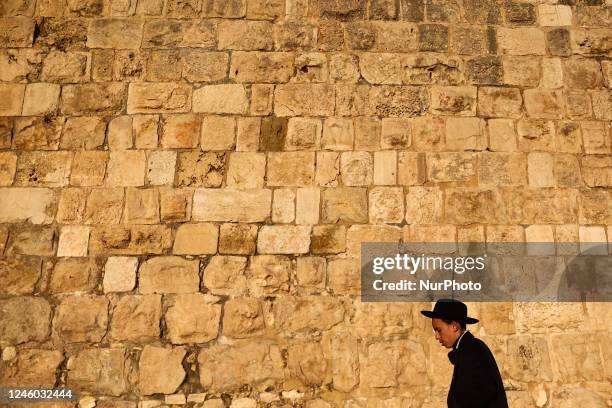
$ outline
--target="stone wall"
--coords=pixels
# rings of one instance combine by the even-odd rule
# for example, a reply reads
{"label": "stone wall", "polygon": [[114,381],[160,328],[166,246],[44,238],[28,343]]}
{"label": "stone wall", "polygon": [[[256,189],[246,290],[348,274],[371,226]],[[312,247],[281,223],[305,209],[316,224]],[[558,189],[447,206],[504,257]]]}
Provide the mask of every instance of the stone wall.
{"label": "stone wall", "polygon": [[[140,0],[0,0],[0,386],[68,386],[78,391],[82,407],[148,408],[163,404],[215,408],[303,406],[307,408],[443,407],[452,369],[420,310],[430,304],[370,304],[359,302],[359,244],[363,241],[599,241],[612,240],[612,60],[611,1],[607,0]],[[612,304],[580,303],[470,304],[471,313],[483,321],[471,330],[488,343],[498,359],[512,407],[612,407]]]}

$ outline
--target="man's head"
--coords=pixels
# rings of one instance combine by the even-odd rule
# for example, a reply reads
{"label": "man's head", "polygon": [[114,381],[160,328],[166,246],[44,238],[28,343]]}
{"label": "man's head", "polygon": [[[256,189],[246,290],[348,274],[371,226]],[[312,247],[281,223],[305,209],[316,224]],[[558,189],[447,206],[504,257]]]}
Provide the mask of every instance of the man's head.
{"label": "man's head", "polygon": [[447,348],[451,348],[456,341],[466,329],[465,323],[461,323],[456,321],[445,319],[436,318],[432,318],[432,327],[434,331],[436,340],[443,346]]}

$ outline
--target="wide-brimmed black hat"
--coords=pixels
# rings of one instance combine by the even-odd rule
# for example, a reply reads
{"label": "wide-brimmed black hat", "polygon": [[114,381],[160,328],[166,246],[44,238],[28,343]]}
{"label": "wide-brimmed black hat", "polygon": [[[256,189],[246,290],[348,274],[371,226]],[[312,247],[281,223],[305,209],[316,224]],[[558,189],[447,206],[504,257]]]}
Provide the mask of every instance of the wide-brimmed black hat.
{"label": "wide-brimmed black hat", "polygon": [[471,324],[478,323],[477,319],[467,316],[467,306],[463,303],[457,300],[451,299],[441,299],[436,302],[433,312],[424,310],[420,312],[425,316],[431,318],[440,318],[440,319],[456,321],[460,323]]}

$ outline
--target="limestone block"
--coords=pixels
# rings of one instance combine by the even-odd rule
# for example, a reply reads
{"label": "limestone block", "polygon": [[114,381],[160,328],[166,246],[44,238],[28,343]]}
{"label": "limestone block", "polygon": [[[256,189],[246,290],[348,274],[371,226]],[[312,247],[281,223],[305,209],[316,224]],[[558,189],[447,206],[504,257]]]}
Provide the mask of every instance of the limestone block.
{"label": "limestone block", "polygon": [[240,83],[285,83],[289,81],[294,71],[294,58],[293,54],[284,52],[244,52],[238,51],[232,53],[232,57],[229,71],[230,75],[230,79]]}
{"label": "limestone block", "polygon": [[359,61],[357,56],[349,54],[333,53],[330,57],[329,69],[331,82],[336,83],[355,83],[360,79]]}
{"label": "limestone block", "polygon": [[122,188],[102,188],[100,189],[92,189],[89,195],[83,218],[86,224],[110,224],[119,222],[123,211],[123,205],[124,193]]}
{"label": "limestone block", "polygon": [[272,221],[276,223],[292,223],[295,219],[295,192],[291,189],[275,189],[272,204]]}
{"label": "limestone block", "polygon": [[173,184],[174,180],[177,157],[177,153],[173,151],[161,151],[156,150],[148,152],[147,162],[146,181],[147,185],[169,185]]}
{"label": "limestone block", "polygon": [[372,151],[378,150],[380,147],[380,138],[382,121],[375,117],[354,117],[355,137],[355,141],[354,146],[355,150]]}
{"label": "limestone block", "polygon": [[566,29],[560,28],[550,30],[546,34],[547,45],[551,54],[555,56],[568,56],[572,54],[570,39],[570,32]]}
{"label": "limestone block", "polygon": [[484,186],[494,185],[501,186],[520,186],[526,184],[527,176],[527,161],[525,155],[517,153],[494,152],[484,152],[479,155],[478,179],[479,185]]}
{"label": "limestone block", "polygon": [[274,96],[274,113],[278,116],[282,117],[291,116],[332,116],[334,108],[334,90],[333,86],[325,84],[282,84],[275,87]]}
{"label": "limestone block", "polygon": [[37,116],[53,113],[57,110],[59,103],[60,87],[59,85],[43,83],[33,83],[27,85],[24,96],[22,112],[23,115],[32,116]]}
{"label": "limestone block", "polygon": [[89,55],[82,52],[67,52],[54,50],[49,53],[44,60],[42,67],[41,79],[48,82],[59,83],[78,83],[87,82],[91,63]]}
{"label": "limestone block", "polygon": [[26,86],[22,84],[0,84],[0,116],[17,116],[21,115],[22,108]]}
{"label": "limestone block", "polygon": [[200,284],[199,271],[199,260],[190,261],[174,256],[164,256],[152,258],[146,261],[140,266],[139,273],[139,292],[144,294],[155,293],[187,293],[198,292]]}
{"label": "limestone block", "polygon": [[400,151],[398,154],[397,168],[398,166],[397,175],[397,183],[401,185],[420,185],[425,182],[426,174],[426,167],[425,154],[412,152]]}
{"label": "limestone block", "polygon": [[220,84],[218,85],[206,85],[194,91],[193,98],[193,111],[197,112],[219,114],[244,114],[248,111],[249,102],[246,90],[243,85],[237,84]]}
{"label": "limestone block", "polygon": [[550,354],[546,340],[542,337],[524,335],[522,336],[512,336],[508,338],[508,353],[511,358],[507,359],[509,377],[518,381],[533,382],[548,381],[552,380],[552,374]]}
{"label": "limestone block", "polygon": [[586,154],[605,154],[609,153],[611,146],[607,128],[604,122],[584,121],[580,123],[583,138],[584,150]]}
{"label": "limestone block", "polygon": [[100,342],[106,333],[108,322],[108,301],[105,297],[92,295],[84,296],[73,295],[63,299],[57,309],[53,324],[54,331],[61,341],[69,343],[78,342]]}
{"label": "limestone block", "polygon": [[61,228],[57,252],[57,257],[82,257],[87,256],[90,228],[85,226],[65,226]]}
{"label": "limestone block", "polygon": [[216,190],[218,189],[197,189],[194,195],[193,202],[193,221],[212,221],[235,222],[260,222],[265,220],[270,216],[271,208],[272,194],[271,190],[263,189],[238,190],[230,189]]}
{"label": "limestone block", "polygon": [[207,342],[216,338],[218,333],[221,314],[221,305],[217,303],[220,299],[214,296],[201,294],[193,294],[177,295],[174,299],[174,303],[168,307],[165,315],[165,319],[168,330],[167,335],[168,339],[174,344],[201,343]]}
{"label": "limestone block", "polygon": [[289,372],[289,376],[298,380],[304,384],[311,385],[320,385],[325,381],[327,372],[328,364],[326,359],[323,354],[323,349],[320,343],[308,342],[302,343],[294,343],[288,348],[287,361],[287,367]]}
{"label": "limestone block", "polygon": [[141,342],[150,341],[159,338],[160,334],[159,322],[162,314],[161,303],[161,296],[152,294],[150,295],[127,295],[120,298],[112,304],[112,316],[109,333],[110,337],[116,341],[122,341]]}
{"label": "limestone block", "polygon": [[19,254],[24,255],[51,256],[55,255],[55,247],[54,242],[56,234],[54,227],[34,227],[26,226],[19,229],[16,229],[11,232],[10,239],[6,251],[6,255],[10,256]]}
{"label": "limestone block", "polygon": [[[272,112],[273,92],[274,86],[266,84],[253,84],[251,87],[251,95],[250,114],[255,115],[267,115]],[[242,118],[243,120],[249,118]]]}
{"label": "limestone block", "polygon": [[582,167],[582,175],[586,184],[590,187],[609,187],[612,183],[612,164],[610,157],[604,156],[587,155],[581,159]]}
{"label": "limestone block", "polygon": [[312,330],[328,330],[344,320],[345,310],[341,299],[336,298],[329,296],[279,296],[276,301],[273,308],[275,326],[285,334],[290,336],[297,333],[303,333]]}
{"label": "limestone block", "polygon": [[589,55],[605,54],[610,51],[609,37],[605,29],[599,28],[588,29],[590,30],[580,29],[571,30],[571,48],[574,54]]}
{"label": "limestone block", "polygon": [[324,123],[323,131],[321,141],[322,148],[326,150],[350,150],[353,148],[354,134],[354,128],[352,119],[348,118],[327,118]]}
{"label": "limestone block", "polygon": [[571,154],[559,154],[554,156],[553,171],[556,184],[561,187],[579,187],[583,185],[579,161],[575,155]]}
{"label": "limestone block", "polygon": [[234,150],[236,142],[236,121],[233,117],[215,116],[208,116],[203,119],[201,133],[201,149],[205,151],[228,150]]}
{"label": "limestone block", "polygon": [[162,116],[160,125],[161,125],[160,141],[161,147],[173,149],[176,148],[194,148],[198,145],[201,122],[200,117],[192,114],[180,114],[176,115],[166,115]]}
{"label": "limestone block", "polygon": [[485,38],[483,30],[479,27],[465,26],[452,26],[450,36],[450,47],[459,54],[468,55],[476,55],[482,53]]}
{"label": "limestone block", "polygon": [[130,186],[132,187],[144,185],[144,181],[146,161],[145,151],[127,151],[111,151],[107,168],[106,185],[111,187],[118,186]]}
{"label": "limestone block", "polygon": [[224,390],[229,391],[240,387],[246,384],[253,385],[265,383],[269,381],[277,381],[282,379],[283,367],[283,361],[279,347],[267,341],[232,345],[215,345],[200,352],[198,356],[198,362],[200,377],[200,384],[205,388],[214,392]]}
{"label": "limestone block", "polygon": [[263,254],[293,254],[308,253],[310,246],[310,236],[311,226],[284,226],[280,225],[272,226],[265,225],[261,227],[258,235],[257,248],[258,253]]}
{"label": "limestone block", "polygon": [[279,22],[273,25],[274,32],[275,48],[279,50],[307,50],[313,48],[316,42],[316,25],[308,21],[292,20],[288,20]]}
{"label": "limestone block", "polygon": [[542,87],[552,89],[558,89],[563,87],[564,77],[562,67],[561,58],[544,58],[542,61],[542,79],[541,83]]}
{"label": "limestone block", "polygon": [[555,392],[552,396],[551,401],[558,402],[559,407],[564,408],[568,408],[572,406],[580,406],[605,407],[606,402],[601,394],[587,388],[566,386]]}
{"label": "limestone block", "polygon": [[247,258],[236,256],[213,256],[204,270],[203,278],[205,287],[210,290],[212,294],[238,296],[246,294],[247,289],[246,284],[245,271],[247,264]]}
{"label": "limestone block", "polygon": [[225,170],[226,154],[217,152],[181,151],[177,157],[176,180],[176,185],[179,187],[201,186],[206,187],[220,187],[222,183]]}
{"label": "limestone block", "polygon": [[221,224],[219,235],[219,254],[232,254],[249,255],[254,254],[256,246],[257,234],[257,226],[248,224],[242,224],[229,223],[225,224]]}
{"label": "limestone block", "polygon": [[374,172],[373,181],[375,185],[396,185],[397,165],[397,153],[394,151],[382,151],[374,153]]}
{"label": "limestone block", "polygon": [[219,235],[217,225],[206,223],[198,223],[196,224],[183,224],[179,226],[176,233],[173,250],[173,254],[188,255],[192,255],[213,254],[217,252],[218,239]]}
{"label": "limestone block", "polygon": [[[459,85],[462,81],[462,77],[460,69],[461,60],[455,57],[448,57],[440,54],[420,53],[419,54],[407,55],[402,58],[403,82],[405,84],[421,85],[426,84],[451,85]],[[478,57],[472,61],[477,61],[489,69],[494,68],[497,64],[496,60],[488,59],[483,59],[487,57]]]}
{"label": "limestone block", "polygon": [[315,175],[315,181],[317,185],[327,187],[334,187],[338,186],[338,182],[340,171],[340,153],[332,152],[317,152]]}
{"label": "limestone block", "polygon": [[179,113],[191,111],[192,87],[186,84],[164,83],[130,83],[127,102],[127,114],[140,113]]}
{"label": "limestone block", "polygon": [[367,204],[367,192],[365,188],[351,187],[341,187],[337,188],[331,188],[323,190],[322,195],[322,202],[321,219],[323,223],[334,223],[341,221],[352,223],[365,223],[368,221]]}
{"label": "limestone block", "polygon": [[106,262],[104,268],[103,288],[105,293],[116,292],[128,292],[134,289],[136,282],[136,275],[138,264],[138,258],[134,257],[109,257]]}
{"label": "limestone block", "polygon": [[261,20],[259,19],[270,20],[274,20],[285,15],[285,2],[281,0],[266,1],[264,0],[247,0],[247,18],[250,19]]}
{"label": "limestone block", "polygon": [[555,136],[555,127],[554,122],[540,119],[522,119],[517,122],[516,126],[518,138],[518,146],[520,151],[524,151],[541,150],[548,151],[552,150]]}
{"label": "limestone block", "polygon": [[191,212],[193,192],[192,190],[187,189],[159,188],[160,198],[160,213],[162,221],[175,222],[186,221],[191,218]]}
{"label": "limestone block", "polygon": [[301,188],[297,190],[295,213],[296,224],[303,224],[310,225],[317,224],[319,220],[320,192],[319,188]]}
{"label": "limestone block", "polygon": [[566,5],[556,5],[542,4],[538,6],[538,21],[540,26],[572,26],[572,10],[570,6]]}
{"label": "limestone block", "polygon": [[489,146],[492,151],[515,151],[517,148],[517,132],[515,126],[514,121],[507,119],[493,119],[488,121],[489,139]]}
{"label": "limestone block", "polygon": [[400,56],[398,54],[382,53],[364,53],[360,55],[359,62],[359,66],[361,74],[366,81],[371,84],[401,84],[402,80]]}
{"label": "limestone block", "polygon": [[93,229],[90,240],[90,252],[94,255],[102,254],[107,255],[118,255],[161,254],[170,249],[172,245],[172,236],[170,228],[164,225],[134,225],[130,227],[118,226],[100,226]]}
{"label": "limestone block", "polygon": [[142,36],[142,30],[143,24],[141,20],[137,19],[121,19],[115,18],[113,19],[103,19],[93,20],[89,27],[87,38],[87,47],[92,48],[136,49],[140,47]]}
{"label": "limestone block", "polygon": [[74,186],[102,186],[104,181],[104,177],[106,173],[106,169],[109,156],[108,152],[100,151],[77,151],[73,159],[70,177],[70,184]]}
{"label": "limestone block", "polygon": [[287,132],[285,140],[285,150],[291,151],[300,150],[313,150],[318,149],[321,143],[322,127],[321,119],[299,118],[297,117],[288,119]]}
{"label": "limestone block", "polygon": [[350,50],[367,51],[373,49],[376,44],[377,31],[372,23],[356,21],[347,23],[344,28],[345,32],[345,40],[346,44]]}
{"label": "limestone block", "polygon": [[497,30],[497,42],[501,53],[512,55],[545,55],[545,38],[544,31],[537,28],[501,28]]}
{"label": "limestone block", "polygon": [[480,56],[469,59],[467,62],[467,76],[470,83],[485,85],[499,85],[503,83],[503,70],[502,61],[499,56]]}
{"label": "limestone block", "polygon": [[477,91],[476,87],[471,86],[455,87],[441,87],[437,86],[432,88],[431,105],[431,109],[432,113],[443,114],[448,114],[462,116],[475,116],[476,112]]}
{"label": "limestone block", "polygon": [[397,149],[406,148],[410,146],[412,142],[411,134],[412,126],[411,122],[407,119],[395,118],[383,118],[381,122],[381,136],[380,147],[383,149]]}
{"label": "limestone block", "polygon": [[448,51],[449,36],[448,27],[441,24],[423,24],[418,26],[419,36],[419,51],[444,52]]}
{"label": "limestone block", "polygon": [[435,183],[446,182],[468,182],[474,180],[476,173],[476,156],[472,153],[445,152],[441,153],[431,153],[426,155],[427,169],[427,180]]}
{"label": "limestone block", "polygon": [[377,303],[355,302],[355,328],[353,333],[362,338],[370,337],[372,333],[376,332],[386,335],[393,335],[405,333],[409,333],[413,329],[414,312],[409,308],[403,308],[400,304],[394,303]]}
{"label": "limestone block", "polygon": [[42,50],[38,50],[22,48],[20,49],[9,49],[0,51],[0,80],[4,82],[25,82],[28,78],[35,79],[39,77],[41,69],[40,65],[44,57]]}
{"label": "limestone block", "polygon": [[186,0],[188,1],[174,0],[169,0],[166,6],[166,12],[168,16],[176,17],[189,18],[198,17],[201,11],[201,1]]}
{"label": "limestone block", "polygon": [[413,117],[423,115],[427,110],[430,102],[427,93],[424,89],[419,87],[382,85],[370,88],[369,97],[369,113],[377,116],[388,117]]}
{"label": "limestone block", "polygon": [[227,301],[224,306],[223,327],[223,335],[232,338],[248,338],[257,336],[262,334],[265,328],[264,318],[262,306],[258,299],[248,298],[234,298]]}
{"label": "limestone block", "polygon": [[595,91],[589,91],[593,102],[593,109],[595,117],[600,120],[608,121],[612,120],[612,113],[609,112],[612,108],[612,91],[608,90],[599,90]]}
{"label": "limestone block", "polygon": [[425,354],[421,345],[413,341],[409,342],[401,341],[394,341],[390,342],[377,342],[369,345],[366,353],[361,362],[361,368],[360,373],[362,382],[373,388],[396,387],[410,385],[415,385],[424,384],[426,380],[425,368],[421,365],[415,364],[420,358],[425,358]]}
{"label": "limestone block", "polygon": [[571,88],[590,89],[600,87],[603,83],[603,78],[599,62],[594,60],[577,56],[563,60],[563,77],[566,84]]}
{"label": "limestone block", "polygon": [[[65,50],[81,49],[85,48],[87,38],[88,26],[89,21],[87,19],[69,18],[50,18],[44,20],[40,26],[39,34],[35,39],[35,44],[40,46]],[[62,16],[64,10],[59,10],[57,17]]]}
{"label": "limestone block", "polygon": [[251,261],[246,271],[247,283],[250,295],[256,297],[287,292],[289,288],[289,277],[293,267],[290,259],[281,255],[256,255],[251,258]]}
{"label": "limestone block", "polygon": [[158,145],[158,132],[159,116],[155,115],[133,115],[132,118],[133,130],[135,141],[135,146],[140,149],[145,148],[156,148]]}
{"label": "limestone block", "polygon": [[326,259],[322,257],[307,256],[297,258],[296,275],[299,290],[309,290],[324,289],[326,281]]}
{"label": "limestone block", "polygon": [[25,17],[2,17],[0,20],[0,45],[4,48],[32,47],[32,45],[35,26],[35,22],[33,19]]}
{"label": "limestone block", "polygon": [[119,114],[123,111],[125,103],[125,91],[124,84],[120,83],[91,83],[89,84],[65,85],[62,90],[61,101],[61,112],[66,115],[115,115]]}
{"label": "limestone block", "polygon": [[4,295],[23,295],[32,294],[41,274],[41,263],[40,259],[25,257],[14,257],[0,260],[0,292]]}
{"label": "limestone block", "polygon": [[20,351],[16,358],[5,364],[2,375],[0,373],[0,381],[7,387],[54,387],[56,380],[56,371],[64,358],[61,352],[56,350],[26,349]]}
{"label": "limestone block", "polygon": [[84,258],[67,258],[63,259],[59,259],[53,268],[47,289],[50,293],[55,294],[75,292],[90,292],[97,286],[99,278],[101,274],[101,264],[95,260]]}
{"label": "limestone block", "polygon": [[343,184],[347,186],[367,186],[373,184],[373,160],[372,155],[368,152],[345,152],[341,154],[340,166]]}
{"label": "limestone block", "polygon": [[484,120],[477,118],[471,118],[451,117],[446,120],[446,148],[453,150],[482,150],[486,147],[485,130],[485,124]]}
{"label": "limestone block", "polygon": [[182,64],[180,50],[175,49],[173,50],[155,50],[150,52],[146,58],[146,69],[145,79],[152,82],[177,81],[181,79],[182,75]]}
{"label": "limestone block", "polygon": [[340,116],[362,116],[366,115],[370,116],[374,116],[368,109],[369,93],[371,86],[364,84],[336,84],[335,101],[335,115]]}
{"label": "limestone block", "polygon": [[577,201],[577,192],[570,189],[561,189],[557,190],[537,189],[526,189],[523,191],[504,191],[504,201],[509,221],[524,224],[565,224],[576,222],[578,209]]}
{"label": "limestone block", "polygon": [[446,191],[444,203],[446,222],[453,224],[467,224],[475,222],[485,222],[486,219],[489,222],[502,221],[502,212],[501,197],[495,190],[481,189],[451,189]]}
{"label": "limestone block", "polygon": [[523,87],[537,87],[541,80],[542,74],[542,65],[540,57],[530,56],[504,56],[503,60],[504,76],[504,84]]}
{"label": "limestone block", "polygon": [[70,173],[70,168],[72,161],[72,152],[50,152],[46,153],[40,152],[23,152],[20,156],[17,166],[15,181],[15,185],[30,186],[35,186],[58,187],[67,185]]}
{"label": "limestone block", "polygon": [[63,131],[60,146],[63,149],[81,149],[92,150],[101,147],[104,143],[106,128],[106,123],[102,117],[72,117],[67,119]]}
{"label": "limestone block", "polygon": [[559,91],[548,91],[532,89],[524,91],[525,107],[527,112],[530,117],[538,118],[559,119],[564,116],[564,101],[562,93]]}
{"label": "limestone block", "polygon": [[516,118],[521,117],[522,99],[519,89],[515,88],[481,87],[478,93],[478,112],[480,116],[487,117]]}
{"label": "limestone block", "polygon": [[48,224],[53,222],[54,214],[54,207],[57,200],[53,190],[45,188],[4,188],[3,193],[0,197],[0,222],[5,223],[19,223],[28,222],[34,224]]}
{"label": "limestone block", "polygon": [[555,183],[553,173],[553,156],[548,153],[533,152],[528,154],[528,165],[529,185],[533,187],[554,187]]}
{"label": "limestone block", "polygon": [[329,75],[327,57],[325,53],[316,53],[305,53],[297,56],[294,63],[295,70],[295,74],[291,80],[292,82],[299,83],[318,83],[327,82]]}
{"label": "limestone block", "polygon": [[125,369],[125,348],[87,348],[80,351],[70,358],[68,362],[68,368],[67,385],[72,388],[90,392],[116,396],[120,395],[126,390]]}
{"label": "limestone block", "polygon": [[404,204],[403,189],[400,187],[374,187],[369,193],[369,221],[374,224],[383,223],[401,223],[404,218]]}
{"label": "limestone block", "polygon": [[211,52],[196,50],[186,50],[182,52],[182,75],[188,82],[210,82],[219,81],[225,79],[229,59],[227,54],[222,52]]}
{"label": "limestone block", "polygon": [[12,185],[16,173],[17,159],[17,155],[12,152],[0,152],[0,186],[8,186]]}
{"label": "limestone block", "polygon": [[349,333],[340,333],[331,336],[331,348],[332,352],[331,367],[332,372],[334,389],[344,392],[349,392],[359,384],[359,372],[360,364],[358,351],[359,346],[356,338]]}
{"label": "limestone block", "polygon": [[[60,138],[65,119],[60,117],[51,118],[41,117],[24,117],[22,118],[16,118],[12,145],[14,149],[33,150],[57,150]],[[8,142],[6,147],[10,147],[10,139]]]}
{"label": "limestone block", "polygon": [[51,308],[49,304],[45,299],[38,297],[12,297],[0,301],[0,339],[5,342],[15,345],[31,341],[35,341],[39,342],[43,341],[48,337],[51,317]]}
{"label": "limestone block", "polygon": [[218,29],[219,49],[244,50],[272,50],[274,46],[273,27],[272,23],[265,21],[233,20],[228,20],[220,23]]}
{"label": "limestone block", "polygon": [[268,154],[267,175],[267,184],[270,186],[304,186],[311,185],[314,179],[315,163],[315,156],[314,152],[271,152]]}
{"label": "limestone block", "polygon": [[553,358],[556,362],[558,369],[558,374],[563,380],[568,382],[591,381],[599,381],[603,379],[604,368],[598,348],[598,344],[587,337],[579,334],[561,334],[552,336],[553,353]]}
{"label": "limestone block", "polygon": [[182,44],[187,26],[185,22],[181,20],[171,19],[153,19],[145,22],[143,32],[142,48],[171,48],[176,47]]}
{"label": "limestone block", "polygon": [[[364,242],[399,242],[401,238],[401,228],[395,226],[381,225],[354,225],[347,229],[347,255],[353,258],[346,261],[350,261],[351,265],[350,269],[356,270],[359,274],[359,262],[356,262],[361,254],[361,244]],[[360,282],[358,278],[356,282]]]}

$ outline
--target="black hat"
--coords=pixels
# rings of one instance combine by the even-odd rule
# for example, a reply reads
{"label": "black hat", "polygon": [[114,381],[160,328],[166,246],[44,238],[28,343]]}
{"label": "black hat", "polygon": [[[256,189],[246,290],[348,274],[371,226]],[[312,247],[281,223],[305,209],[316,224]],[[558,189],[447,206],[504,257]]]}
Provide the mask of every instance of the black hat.
{"label": "black hat", "polygon": [[471,324],[477,323],[479,320],[467,316],[467,306],[463,303],[457,300],[451,299],[441,299],[436,302],[433,311],[420,311],[425,316],[431,318],[440,318],[440,319],[456,321],[460,323]]}

